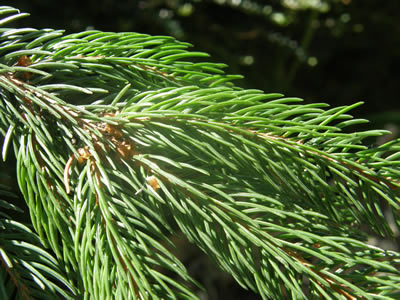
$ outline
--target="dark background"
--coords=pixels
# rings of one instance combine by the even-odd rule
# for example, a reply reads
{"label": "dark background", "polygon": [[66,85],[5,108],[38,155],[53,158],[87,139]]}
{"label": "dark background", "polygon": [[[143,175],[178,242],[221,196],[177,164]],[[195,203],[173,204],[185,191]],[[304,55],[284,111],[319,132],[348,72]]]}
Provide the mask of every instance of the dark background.
{"label": "dark background", "polygon": [[[193,44],[193,50],[211,53],[209,60],[228,64],[227,73],[243,74],[245,78],[236,83],[242,87],[262,89],[267,92],[279,92],[289,96],[301,97],[307,102],[327,102],[334,106],[350,104],[362,100],[366,104],[352,112],[354,116],[370,119],[372,128],[389,128],[398,136],[400,121],[399,79],[400,61],[400,18],[398,12],[399,0],[371,0],[367,1],[343,0],[318,1],[280,0],[261,1],[251,0],[157,0],[150,1],[94,0],[83,1],[27,0],[3,1],[2,5],[10,5],[18,8],[22,11],[31,13],[31,17],[19,22],[19,26],[42,28],[65,29],[69,33],[90,29],[109,31],[132,31],[158,35],[170,35]],[[235,284],[230,277],[215,270],[214,266],[193,247],[184,243],[181,256],[191,273],[205,286],[208,293],[201,299],[258,299],[259,297],[246,292]]]}

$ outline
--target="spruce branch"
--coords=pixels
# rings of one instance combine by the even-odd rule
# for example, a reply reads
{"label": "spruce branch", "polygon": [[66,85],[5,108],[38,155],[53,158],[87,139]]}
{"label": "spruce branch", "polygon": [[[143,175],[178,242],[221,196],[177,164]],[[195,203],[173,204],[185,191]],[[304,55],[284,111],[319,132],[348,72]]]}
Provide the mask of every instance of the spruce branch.
{"label": "spruce branch", "polygon": [[[245,288],[254,290],[265,299],[291,298],[296,299],[330,298],[345,299],[395,299],[400,294],[400,254],[368,245],[362,225],[383,236],[391,236],[393,232],[382,210],[389,206],[398,227],[400,202],[399,139],[369,150],[362,140],[386,134],[381,130],[349,132],[351,127],[366,122],[347,113],[361,104],[327,109],[327,104],[300,104],[301,99],[239,88],[231,82],[240,76],[223,74],[224,65],[200,61],[206,54],[186,50],[190,45],[170,38],[133,33],[110,33],[93,30],[64,36],[63,31],[2,28],[0,39],[0,131],[5,138],[3,158],[12,147],[17,157],[17,176],[20,189],[29,207],[32,224],[44,246],[50,247],[73,290],[77,297],[140,299],[197,299],[191,288],[196,283],[173,252],[174,245],[169,238],[181,232]],[[25,15],[12,8],[0,6],[1,25]]]}
{"label": "spruce branch", "polygon": [[[1,264],[0,275],[0,294],[2,299],[51,299],[55,296],[67,299],[72,299],[74,292],[74,288],[69,281],[63,269],[52,255],[44,249],[39,237],[26,225],[19,221],[14,220],[9,214],[16,215],[20,215],[24,211],[12,203],[16,201],[17,196],[6,185],[0,184],[0,206],[2,209],[0,213],[0,260]],[[0,170],[0,178],[5,179],[7,174]]]}

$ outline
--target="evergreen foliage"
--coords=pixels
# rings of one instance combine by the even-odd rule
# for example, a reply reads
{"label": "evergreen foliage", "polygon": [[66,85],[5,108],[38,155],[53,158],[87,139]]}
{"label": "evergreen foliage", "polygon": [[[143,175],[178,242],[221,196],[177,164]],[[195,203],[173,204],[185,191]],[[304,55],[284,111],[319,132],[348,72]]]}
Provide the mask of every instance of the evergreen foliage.
{"label": "evergreen foliage", "polygon": [[[223,74],[223,64],[204,62],[205,53],[187,51],[190,45],[165,36],[149,36],[144,34],[89,31],[65,36],[61,30],[3,27],[9,22],[26,15],[11,7],[0,7],[1,20],[0,53],[0,131],[4,138],[2,154],[5,161],[8,151],[14,151],[17,162],[17,177],[20,190],[28,205],[33,231],[1,212],[1,271],[0,292],[3,298],[42,299],[46,297],[109,299],[197,299],[191,288],[197,284],[174,254],[172,236],[182,233],[202,250],[222,269],[232,275],[241,286],[259,293],[263,299],[395,299],[400,297],[400,253],[383,250],[366,243],[369,231],[389,238],[393,233],[383,211],[390,210],[398,229],[400,204],[399,139],[374,148],[368,148],[362,141],[387,133],[381,130],[354,132],[351,128],[366,121],[352,118],[347,112],[360,105],[330,108],[323,104],[302,104],[300,99],[237,87],[231,81],[241,76]],[[14,209],[12,197],[7,196],[0,204],[4,209]],[[0,186],[1,195],[8,195],[7,187]]]}

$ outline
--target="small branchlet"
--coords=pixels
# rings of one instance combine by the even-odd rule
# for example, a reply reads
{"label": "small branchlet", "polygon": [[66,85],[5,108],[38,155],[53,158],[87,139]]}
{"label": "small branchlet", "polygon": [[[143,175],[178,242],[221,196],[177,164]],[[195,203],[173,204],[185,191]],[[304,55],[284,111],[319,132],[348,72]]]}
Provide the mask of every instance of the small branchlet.
{"label": "small branchlet", "polygon": [[[92,128],[96,128],[102,134],[102,138],[92,133],[91,135],[93,143],[94,150],[91,150],[87,145],[78,149],[77,152],[79,156],[72,155],[67,162],[64,169],[64,183],[67,194],[71,193],[70,192],[69,175],[71,167],[75,159],[79,165],[90,159],[92,165],[92,169],[96,174],[98,169],[93,166],[95,162],[93,158],[94,157],[92,151],[96,151],[100,158],[109,156],[110,148],[114,149],[115,153],[114,157],[116,161],[131,159],[135,153],[133,144],[129,140],[125,138],[120,125],[113,125],[105,122],[89,123],[85,122],[86,125],[93,124]],[[119,113],[108,113],[103,116],[109,117],[113,117]],[[107,140],[110,143],[102,143]],[[97,173],[95,177],[100,178]],[[110,147],[110,144],[114,146]]]}

